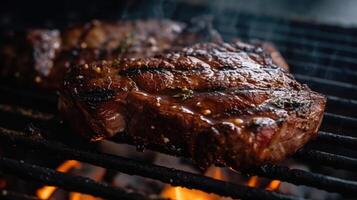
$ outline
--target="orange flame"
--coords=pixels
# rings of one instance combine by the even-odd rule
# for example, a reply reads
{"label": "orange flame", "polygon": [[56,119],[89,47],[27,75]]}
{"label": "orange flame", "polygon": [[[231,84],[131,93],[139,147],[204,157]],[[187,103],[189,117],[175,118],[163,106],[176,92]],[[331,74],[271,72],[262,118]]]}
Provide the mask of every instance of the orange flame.
{"label": "orange flame", "polygon": [[279,189],[281,182],[282,181],[276,180],[272,180],[266,188],[266,190],[273,191],[275,191]]}
{"label": "orange flame", "polygon": [[[92,179],[96,181],[100,181],[101,180],[103,175],[104,175],[105,170],[102,168],[94,166],[87,167],[87,170],[85,165],[82,167],[86,170],[81,171],[83,172],[81,175]],[[70,192],[69,195],[69,200],[103,200],[102,198],[98,198],[87,194],[84,194],[76,192]]]}
{"label": "orange flame", "polygon": [[252,176],[252,178],[251,176],[247,182],[247,186],[252,187],[257,187],[258,183],[258,177],[256,176]]}
{"label": "orange flame", "polygon": [[[281,182],[282,181],[276,180],[272,180],[267,186],[265,189],[271,191],[275,191],[279,189]],[[247,182],[247,186],[252,187],[258,187],[259,185],[259,178],[256,176],[252,176]]]}
{"label": "orange flame", "polygon": [[[229,199],[231,198],[220,197],[217,195],[207,193],[197,190],[193,189],[189,189],[181,187],[173,187],[169,185],[167,185],[165,189],[163,191],[161,195],[162,197],[171,199],[176,200],[218,200]],[[219,180],[224,180],[221,169],[219,168],[211,167],[213,168],[208,169],[205,175]]]}
{"label": "orange flame", "polygon": [[[46,200],[50,198],[52,194],[56,191],[57,188],[53,186],[45,186],[43,187],[38,189],[37,191],[37,195],[39,199]],[[67,161],[66,161],[59,166],[58,166],[56,170],[60,172],[67,172],[73,168],[78,168],[80,167],[80,163],[77,161],[73,160],[69,160]]]}
{"label": "orange flame", "polygon": [[71,192],[73,193],[70,193],[70,198],[68,199],[73,200],[101,200],[100,198],[92,197],[94,196],[79,193],[75,192]]}
{"label": "orange flame", "polygon": [[0,189],[5,188],[6,184],[7,184],[5,180],[0,178]]}
{"label": "orange flame", "polygon": [[176,200],[217,200],[215,199],[210,197],[210,194],[197,190],[192,190],[185,188],[180,187],[176,187],[168,186],[163,192],[161,195],[162,195],[162,197],[171,199]]}

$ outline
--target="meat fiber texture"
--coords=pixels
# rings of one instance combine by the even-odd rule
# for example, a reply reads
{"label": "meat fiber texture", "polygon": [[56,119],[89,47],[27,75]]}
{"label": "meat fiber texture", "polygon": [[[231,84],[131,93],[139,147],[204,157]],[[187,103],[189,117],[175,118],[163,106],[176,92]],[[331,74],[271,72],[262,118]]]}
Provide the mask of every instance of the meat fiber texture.
{"label": "meat fiber texture", "polygon": [[231,167],[235,169],[242,169],[267,163],[274,163],[282,160],[295,152],[316,135],[322,119],[326,101],[324,96],[311,90],[305,85],[299,83],[284,68],[275,65],[269,53],[259,46],[238,42],[232,43],[202,43],[146,58],[122,58],[117,60],[89,63],[71,68],[66,77],[61,91],[59,108],[63,116],[73,128],[74,132],[94,141],[118,136],[128,138],[136,144],[142,146],[151,145],[192,158],[201,167],[206,167],[212,164]]}

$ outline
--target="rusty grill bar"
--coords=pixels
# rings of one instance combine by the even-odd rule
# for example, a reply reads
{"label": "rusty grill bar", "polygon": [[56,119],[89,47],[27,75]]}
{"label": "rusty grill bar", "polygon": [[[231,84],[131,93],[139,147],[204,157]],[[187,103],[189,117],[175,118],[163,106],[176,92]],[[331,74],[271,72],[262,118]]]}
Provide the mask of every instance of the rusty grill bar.
{"label": "rusty grill bar", "polygon": [[[247,40],[255,38],[273,42],[278,48],[291,66],[293,72],[298,80],[307,84],[312,88],[327,95],[328,99],[328,106],[316,141],[297,152],[293,157],[305,162],[354,172],[357,167],[357,161],[356,154],[342,155],[321,150],[316,148],[322,143],[341,146],[355,152],[357,148],[357,78],[357,36],[357,29],[352,29],[266,17],[228,11],[222,17],[218,17],[214,24],[227,40],[237,37]],[[158,180],[176,186],[183,186],[188,188],[201,190],[235,198],[250,199],[301,199],[301,198],[213,179],[211,178],[178,170],[99,152],[83,148],[76,148],[58,141],[46,139],[39,134],[33,134],[0,125],[0,143],[6,146],[17,145],[33,151],[46,151],[65,159],[72,159],[133,175],[137,175]],[[149,199],[138,194],[132,193],[85,178],[58,172],[48,168],[0,156],[0,172],[7,172],[25,179],[31,179],[46,184],[57,186],[68,190],[81,192],[111,199]],[[8,122],[19,123],[25,123],[32,120],[50,124],[56,120],[56,111],[57,100],[55,94],[50,95],[35,91],[9,87],[4,84],[0,86],[0,93],[4,94],[0,99],[0,116],[11,116]],[[304,185],[338,193],[346,197],[357,196],[357,181],[353,181],[317,173],[275,165],[267,165],[245,172],[271,179],[277,179],[297,185]],[[186,21],[193,17],[189,14],[202,14],[211,12],[199,6],[190,6],[178,4],[173,18]],[[38,198],[12,192],[2,192],[0,198],[7,199],[36,199]]]}

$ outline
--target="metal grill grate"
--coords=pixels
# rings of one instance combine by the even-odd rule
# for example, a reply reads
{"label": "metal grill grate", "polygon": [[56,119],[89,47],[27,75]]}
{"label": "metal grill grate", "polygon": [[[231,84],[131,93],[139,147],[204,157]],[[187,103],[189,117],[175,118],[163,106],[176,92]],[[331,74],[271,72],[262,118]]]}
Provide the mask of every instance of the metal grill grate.
{"label": "metal grill grate", "polygon": [[[237,37],[247,40],[256,39],[273,42],[285,57],[297,79],[308,84],[313,89],[328,95],[328,105],[321,128],[316,141],[296,153],[294,157],[307,163],[341,169],[354,172],[357,167],[356,149],[357,141],[357,82],[357,30],[296,21],[291,21],[226,11],[225,15],[216,19],[215,25],[227,40]],[[39,134],[30,134],[26,132],[15,130],[18,124],[34,121],[47,125],[56,119],[56,95],[46,95],[36,92],[12,88],[2,85],[0,91],[3,95],[0,99],[0,115],[3,121],[1,123],[7,125],[0,128],[0,142],[6,145],[16,145],[36,151],[45,151],[65,159],[72,159],[115,170],[132,175],[138,175],[162,181],[162,182],[215,193],[224,196],[246,199],[301,199],[301,198],[217,180],[203,176],[161,166],[141,162],[118,156],[111,155],[83,148],[74,147],[59,141],[46,139]],[[21,178],[35,180],[42,183],[58,186],[68,190],[77,191],[111,199],[144,199],[148,198],[84,178],[58,172],[51,169],[0,156],[0,171],[13,174]],[[245,172],[272,179],[277,179],[297,185],[304,185],[338,193],[346,197],[356,196],[357,192],[357,181],[344,179],[319,173],[311,172],[274,165],[268,165]],[[178,6],[176,10],[177,19],[188,20],[190,15],[182,16],[181,13],[190,13],[201,14],[208,10],[197,7]],[[35,199],[37,198],[11,192],[2,192],[0,196],[10,199]],[[346,152],[330,152],[326,145],[341,146]]]}

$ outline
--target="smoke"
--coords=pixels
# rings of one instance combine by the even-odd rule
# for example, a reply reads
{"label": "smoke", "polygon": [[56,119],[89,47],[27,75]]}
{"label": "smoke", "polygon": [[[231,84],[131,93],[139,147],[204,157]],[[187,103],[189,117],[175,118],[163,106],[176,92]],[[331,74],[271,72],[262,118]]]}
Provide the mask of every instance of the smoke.
{"label": "smoke", "polygon": [[166,18],[171,18],[176,10],[177,3],[176,1],[160,0],[151,0],[147,1],[143,0],[135,0],[133,1],[127,1],[121,6],[125,9],[120,9],[123,11],[119,13],[119,18],[122,19],[138,19],[155,18],[159,19]]}

